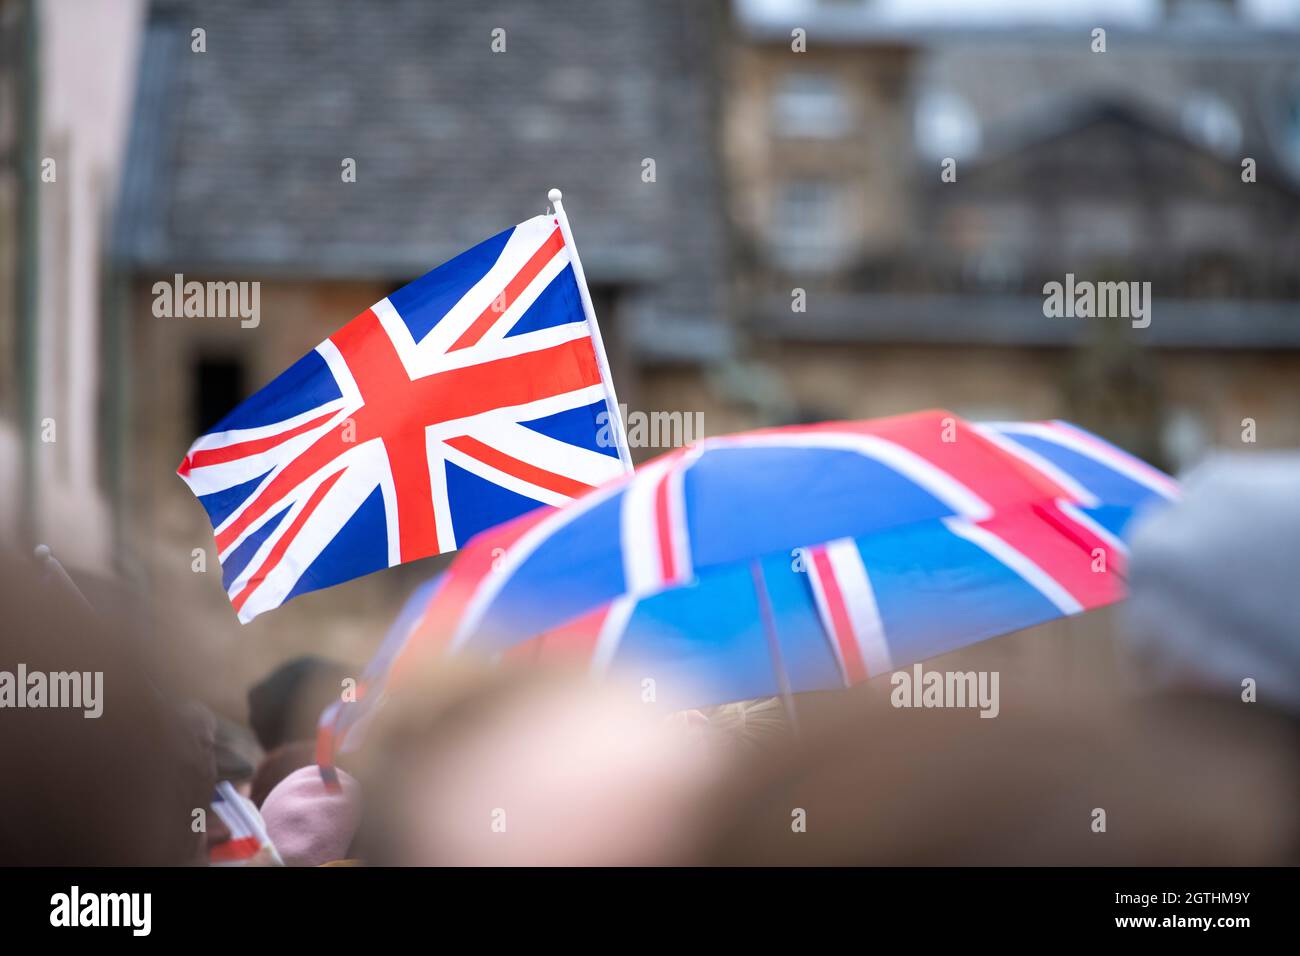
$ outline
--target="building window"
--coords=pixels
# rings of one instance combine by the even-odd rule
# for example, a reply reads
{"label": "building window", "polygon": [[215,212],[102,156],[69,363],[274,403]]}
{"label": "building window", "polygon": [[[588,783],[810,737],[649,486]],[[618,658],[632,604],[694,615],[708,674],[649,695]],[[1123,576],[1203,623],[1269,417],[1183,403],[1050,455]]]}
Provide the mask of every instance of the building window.
{"label": "building window", "polygon": [[1138,213],[1132,205],[1123,202],[1092,200],[1072,200],[1062,204],[1062,220],[1067,226],[1064,238],[1065,257],[1071,262],[1101,266],[1119,259],[1130,258],[1137,255],[1143,240]]}
{"label": "building window", "polygon": [[1290,78],[1277,100],[1273,122],[1270,127],[1277,138],[1278,148],[1293,173],[1300,174],[1300,70]]}
{"label": "building window", "polygon": [[1234,155],[1242,142],[1242,127],[1236,112],[1228,102],[1216,94],[1200,91],[1188,97],[1182,109],[1182,122],[1184,130],[1189,136],[1209,149],[1224,155]]}
{"label": "building window", "polygon": [[245,397],[245,371],[243,363],[235,357],[204,355],[196,360],[191,380],[193,389],[191,407],[193,416],[192,433],[198,435],[207,432],[236,407]]}
{"label": "building window", "polygon": [[834,138],[845,135],[852,128],[849,104],[842,85],[836,77],[828,74],[808,72],[789,72],[779,78],[772,98],[773,126],[778,135],[791,137]]}
{"label": "building window", "polygon": [[982,140],[980,122],[975,112],[963,98],[953,92],[933,90],[921,95],[916,102],[914,116],[914,134],[917,150],[923,157],[933,160],[948,158],[960,159],[972,157],[978,153]]}
{"label": "building window", "polygon": [[843,225],[844,190],[837,184],[820,180],[796,180],[784,184],[778,193],[770,233],[771,244],[776,258],[783,265],[791,268],[829,270],[841,266],[846,242]]}

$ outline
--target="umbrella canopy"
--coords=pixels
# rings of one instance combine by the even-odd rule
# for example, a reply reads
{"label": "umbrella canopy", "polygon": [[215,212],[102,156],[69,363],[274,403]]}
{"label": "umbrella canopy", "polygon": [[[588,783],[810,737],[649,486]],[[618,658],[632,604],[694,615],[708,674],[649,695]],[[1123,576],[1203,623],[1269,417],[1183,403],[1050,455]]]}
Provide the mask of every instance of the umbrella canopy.
{"label": "umbrella canopy", "polygon": [[710,439],[664,456],[558,510],[535,512],[474,538],[418,609],[409,612],[390,681],[419,653],[477,653],[489,656],[583,656],[614,679],[654,682],[656,699],[675,709],[767,695],[839,687],[993,636],[1110,603],[1122,596],[1126,554],[1121,533],[1136,509],[1178,495],[1174,480],[1097,437],[1063,422],[970,424],[942,410],[875,420],[772,429]]}

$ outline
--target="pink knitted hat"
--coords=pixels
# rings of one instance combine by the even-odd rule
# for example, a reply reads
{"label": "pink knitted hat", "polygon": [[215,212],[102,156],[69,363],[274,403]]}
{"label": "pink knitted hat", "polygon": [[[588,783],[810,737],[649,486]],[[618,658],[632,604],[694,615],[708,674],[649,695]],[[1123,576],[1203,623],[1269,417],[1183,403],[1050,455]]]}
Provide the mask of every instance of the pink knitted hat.
{"label": "pink knitted hat", "polygon": [[341,789],[331,792],[322,781],[319,769],[313,765],[295,770],[271,790],[261,808],[268,835],[287,866],[314,866],[345,858],[360,823],[361,807],[360,786],[355,779],[340,769],[338,775]]}

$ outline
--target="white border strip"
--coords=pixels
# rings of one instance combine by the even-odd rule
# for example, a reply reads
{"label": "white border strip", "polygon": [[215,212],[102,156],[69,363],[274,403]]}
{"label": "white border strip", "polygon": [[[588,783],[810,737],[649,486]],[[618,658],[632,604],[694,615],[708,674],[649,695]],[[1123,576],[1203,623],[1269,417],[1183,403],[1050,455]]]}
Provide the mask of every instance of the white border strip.
{"label": "white border strip", "polygon": [[840,539],[826,544],[826,553],[832,565],[867,673],[868,679],[893,670],[892,659],[875,595],[866,566],[854,539]]}
{"label": "white border strip", "polygon": [[1079,614],[1084,608],[1064,587],[1027,556],[993,533],[970,522],[952,518],[944,519],[944,524],[952,533],[975,544],[1015,572],[1067,615]]}

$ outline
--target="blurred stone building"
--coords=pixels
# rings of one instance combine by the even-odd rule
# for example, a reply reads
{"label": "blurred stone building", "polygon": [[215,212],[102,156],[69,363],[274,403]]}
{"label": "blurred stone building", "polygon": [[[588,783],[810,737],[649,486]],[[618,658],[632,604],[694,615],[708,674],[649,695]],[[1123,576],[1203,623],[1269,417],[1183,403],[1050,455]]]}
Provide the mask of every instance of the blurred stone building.
{"label": "blurred stone building", "polygon": [[[795,416],[864,417],[941,404],[973,417],[1068,417],[1167,467],[1187,465],[1213,444],[1241,444],[1242,419],[1254,419],[1260,446],[1300,443],[1300,155],[1300,22],[1281,27],[1253,22],[1233,4],[1168,4],[1148,19],[1095,24],[1084,15],[1034,22],[979,19],[983,8],[971,4],[970,20],[925,18],[927,4],[739,0],[726,96],[726,156],[731,177],[730,212],[737,232],[737,316]],[[1047,318],[1043,312],[1045,282],[1077,280],[1151,282],[1151,326],[1138,330],[1122,319]],[[1106,29],[1106,52],[1093,52],[1093,27]],[[1256,181],[1242,182],[1247,159]]]}
{"label": "blurred stone building", "polygon": [[111,577],[120,560],[113,509],[113,462],[120,445],[113,437],[121,407],[114,328],[104,314],[109,289],[106,238],[116,195],[131,106],[141,1],[133,0],[107,5],[91,0],[0,0],[0,544],[45,542],[89,589],[92,579]]}

